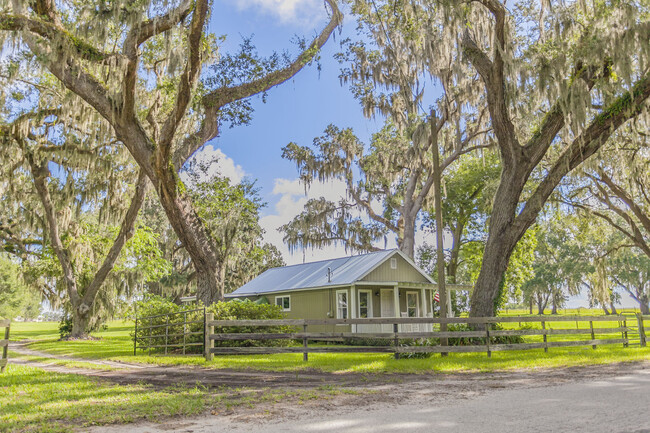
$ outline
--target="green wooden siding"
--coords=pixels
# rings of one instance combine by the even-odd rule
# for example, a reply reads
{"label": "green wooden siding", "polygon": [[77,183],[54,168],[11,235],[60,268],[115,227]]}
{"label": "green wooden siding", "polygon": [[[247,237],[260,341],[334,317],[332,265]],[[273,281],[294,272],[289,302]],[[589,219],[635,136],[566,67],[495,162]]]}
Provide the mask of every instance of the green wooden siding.
{"label": "green wooden siding", "polygon": [[387,259],[384,263],[364,277],[361,281],[378,282],[430,282],[408,262],[398,254],[395,254],[391,257],[396,259],[397,263],[397,269],[391,269],[391,258]]}

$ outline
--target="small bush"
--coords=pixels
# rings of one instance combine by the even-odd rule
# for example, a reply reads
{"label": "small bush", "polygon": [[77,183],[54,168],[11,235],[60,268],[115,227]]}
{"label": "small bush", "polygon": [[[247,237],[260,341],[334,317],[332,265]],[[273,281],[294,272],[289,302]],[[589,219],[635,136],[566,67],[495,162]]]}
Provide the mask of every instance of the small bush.
{"label": "small bush", "polygon": [[[208,311],[214,313],[214,320],[262,320],[285,319],[286,315],[279,306],[270,304],[257,304],[248,300],[235,300],[233,301],[216,303],[208,307]],[[287,326],[265,326],[261,327],[249,326],[239,326],[235,327],[215,327],[215,333],[290,333],[298,331],[295,327]],[[285,346],[290,344],[292,340],[238,340],[236,341],[215,341],[215,346],[224,347],[249,347],[272,346]]]}
{"label": "small bush", "polygon": [[394,340],[391,338],[376,338],[364,337],[358,338],[343,338],[343,345],[356,346],[367,346],[371,347],[376,346],[390,346],[394,344]]}
{"label": "small bush", "polygon": [[[138,326],[138,347],[159,346],[166,344],[173,346],[168,348],[168,353],[182,353],[183,349],[182,344],[193,344],[185,347],[185,353],[203,353],[203,344],[204,316],[201,304],[190,306],[179,305],[163,297],[154,296],[144,301],[135,302],[135,310],[137,314]],[[164,351],[164,348],[157,347],[149,349],[152,353]],[[198,307],[199,311],[186,312],[197,309]],[[183,322],[195,322],[186,324]]]}
{"label": "small bush", "polygon": [[[440,343],[436,339],[406,339],[401,342],[401,347],[424,347],[435,346]],[[400,355],[401,358],[406,359],[426,359],[431,357],[433,353],[431,352],[402,352]]]}
{"label": "small bush", "polygon": [[[453,346],[480,345],[486,344],[485,337],[452,337],[448,339],[448,345]],[[525,342],[523,336],[495,336],[497,337],[490,336],[490,344],[517,344]],[[472,328],[467,324],[451,324],[447,327],[449,332],[463,332],[472,331]],[[504,330],[503,326],[497,323],[491,325],[491,330]],[[526,324],[521,326],[519,329],[533,329],[530,325]]]}

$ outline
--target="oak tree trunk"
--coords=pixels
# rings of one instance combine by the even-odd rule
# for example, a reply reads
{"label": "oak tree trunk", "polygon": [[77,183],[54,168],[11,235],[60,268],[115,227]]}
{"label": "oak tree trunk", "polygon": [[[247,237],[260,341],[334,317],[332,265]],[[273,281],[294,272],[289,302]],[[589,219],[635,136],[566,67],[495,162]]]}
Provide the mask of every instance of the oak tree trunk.
{"label": "oak tree trunk", "polygon": [[617,315],[618,313],[614,303],[612,302],[610,302],[611,315],[612,314]]}
{"label": "oak tree trunk", "polygon": [[81,305],[73,305],[72,312],[73,320],[72,325],[73,325],[71,333],[68,338],[81,339],[88,338],[88,328],[90,320],[90,314],[91,308],[84,303],[79,304]]}
{"label": "oak tree trunk", "polygon": [[402,252],[412,259],[414,258],[415,240],[415,219],[405,216],[403,219],[403,233],[401,237],[399,248]]}
{"label": "oak tree trunk", "polygon": [[650,301],[648,295],[644,295],[639,297],[640,310],[643,315],[650,315]]}
{"label": "oak tree trunk", "polygon": [[526,221],[521,220],[523,215],[519,215],[518,225],[514,223],[520,198],[527,176],[515,167],[503,167],[499,187],[496,193],[493,208],[488,234],[488,238],[484,252],[482,266],[476,282],[470,306],[470,316],[477,317],[492,317],[496,314],[495,303],[498,298],[501,284],[504,278],[511,255],[517,243],[536,219],[536,213]]}

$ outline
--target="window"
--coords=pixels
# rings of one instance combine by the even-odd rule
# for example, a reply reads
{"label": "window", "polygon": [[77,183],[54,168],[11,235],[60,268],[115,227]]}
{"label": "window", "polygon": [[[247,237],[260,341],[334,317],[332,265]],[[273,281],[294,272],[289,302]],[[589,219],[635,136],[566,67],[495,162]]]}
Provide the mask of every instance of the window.
{"label": "window", "polygon": [[417,292],[406,292],[407,310],[407,317],[419,317],[419,297]]}
{"label": "window", "polygon": [[369,290],[359,290],[359,318],[369,318],[373,317],[372,302],[372,292]]}
{"label": "window", "polygon": [[275,299],[275,303],[282,308],[283,311],[290,311],[290,296],[288,295],[286,296],[276,296]]}
{"label": "window", "polygon": [[397,259],[395,258],[391,258],[390,263],[391,269],[397,269]]}
{"label": "window", "polygon": [[337,307],[337,319],[348,319],[348,295],[347,291],[336,291]]}

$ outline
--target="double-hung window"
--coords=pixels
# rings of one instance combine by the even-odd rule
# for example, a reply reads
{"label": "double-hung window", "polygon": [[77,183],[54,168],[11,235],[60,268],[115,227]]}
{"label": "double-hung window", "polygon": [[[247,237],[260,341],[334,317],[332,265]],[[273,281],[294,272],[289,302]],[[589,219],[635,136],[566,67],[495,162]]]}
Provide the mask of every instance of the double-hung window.
{"label": "double-hung window", "polygon": [[275,299],[275,303],[282,308],[283,311],[290,311],[291,304],[290,303],[290,297],[291,296],[288,295],[284,296],[276,296]]}

